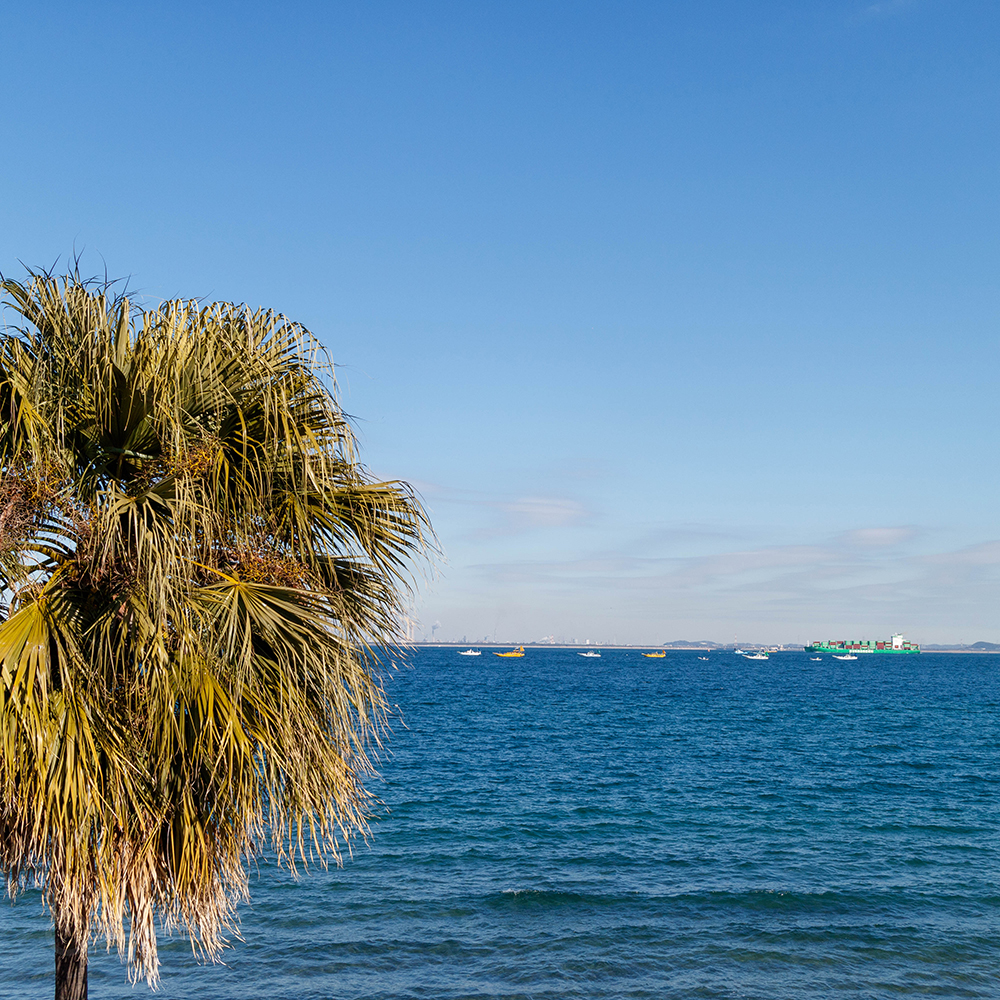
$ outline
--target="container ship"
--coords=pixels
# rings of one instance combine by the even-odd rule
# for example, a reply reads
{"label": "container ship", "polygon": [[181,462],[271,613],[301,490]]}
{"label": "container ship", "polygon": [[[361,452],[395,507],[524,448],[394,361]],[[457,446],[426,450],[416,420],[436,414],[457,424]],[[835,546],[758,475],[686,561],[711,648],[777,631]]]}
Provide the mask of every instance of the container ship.
{"label": "container ship", "polygon": [[849,652],[855,654],[877,653],[882,654],[913,654],[921,652],[919,645],[905,640],[902,634],[894,634],[889,641],[845,641],[816,641],[810,645],[805,646],[805,653],[818,653],[822,652],[837,653]]}

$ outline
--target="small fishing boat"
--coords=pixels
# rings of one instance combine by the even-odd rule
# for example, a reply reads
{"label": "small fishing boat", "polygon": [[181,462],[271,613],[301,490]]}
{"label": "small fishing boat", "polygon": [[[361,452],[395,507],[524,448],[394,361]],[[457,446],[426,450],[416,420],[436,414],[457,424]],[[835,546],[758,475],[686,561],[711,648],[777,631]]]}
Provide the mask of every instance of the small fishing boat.
{"label": "small fishing boat", "polygon": [[579,655],[586,658],[600,658],[602,654],[598,651],[594,650],[589,650],[585,652],[578,652],[578,656]]}
{"label": "small fishing boat", "polygon": [[752,654],[748,654],[744,653],[743,657],[749,660],[769,660],[769,655],[765,652],[759,651]]}
{"label": "small fishing boat", "polygon": [[834,654],[833,658],[839,660],[857,660],[857,656],[850,654],[841,656],[835,655]]}
{"label": "small fishing boat", "polygon": [[501,657],[509,658],[514,657],[523,657],[525,654],[523,645],[512,650],[503,652],[495,652],[492,654]]}
{"label": "small fishing boat", "polygon": [[822,657],[810,657],[810,661],[816,662],[821,661]]}
{"label": "small fishing boat", "polygon": [[459,655],[466,656],[481,656],[481,651],[479,650],[470,648],[470,649],[463,651],[459,651]]}
{"label": "small fishing boat", "polygon": [[699,656],[698,659],[702,661],[708,661],[710,657],[706,656]]}
{"label": "small fishing boat", "polygon": [[665,650],[660,650],[662,651],[648,653],[644,652],[641,655],[647,658],[664,658],[666,654]]}

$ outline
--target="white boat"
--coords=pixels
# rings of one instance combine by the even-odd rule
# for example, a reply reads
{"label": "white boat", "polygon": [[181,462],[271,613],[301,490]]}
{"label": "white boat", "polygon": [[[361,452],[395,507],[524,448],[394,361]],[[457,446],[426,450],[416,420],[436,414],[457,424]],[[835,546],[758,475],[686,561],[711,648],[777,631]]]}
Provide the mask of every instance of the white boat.
{"label": "white boat", "polygon": [[840,656],[834,655],[833,658],[839,660],[857,660],[857,656],[850,654],[846,654],[848,655]]}
{"label": "white boat", "polygon": [[744,650],[740,648],[736,648],[734,651],[735,654],[740,655],[747,655]]}
{"label": "white boat", "polygon": [[702,661],[708,661],[710,657],[704,656],[699,656],[698,659]]}
{"label": "white boat", "polygon": [[578,656],[579,655],[586,658],[601,658],[601,653],[597,651],[593,650],[589,650],[585,652],[578,652]]}
{"label": "white boat", "polygon": [[480,656],[482,651],[474,649],[469,649],[465,651],[459,651],[459,655],[466,656]]}
{"label": "white boat", "polygon": [[743,654],[744,658],[751,660],[769,660],[769,655],[765,652],[759,651],[753,654]]}
{"label": "white boat", "polygon": [[810,660],[814,662],[821,661],[822,657],[810,657]]}

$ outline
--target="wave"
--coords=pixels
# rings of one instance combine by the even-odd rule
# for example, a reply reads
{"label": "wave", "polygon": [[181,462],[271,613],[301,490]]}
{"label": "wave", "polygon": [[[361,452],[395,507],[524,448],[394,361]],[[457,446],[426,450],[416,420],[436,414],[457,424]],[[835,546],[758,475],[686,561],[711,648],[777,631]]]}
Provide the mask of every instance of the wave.
{"label": "wave", "polygon": [[843,913],[966,909],[973,906],[996,912],[1000,907],[1000,896],[992,894],[934,892],[906,887],[891,887],[878,890],[846,890],[722,889],[653,894],[640,891],[605,893],[553,888],[510,888],[474,899],[463,899],[464,906],[484,905],[491,909],[544,910],[573,909],[585,910],[620,908],[627,911],[649,910],[666,911],[725,911],[751,913]]}

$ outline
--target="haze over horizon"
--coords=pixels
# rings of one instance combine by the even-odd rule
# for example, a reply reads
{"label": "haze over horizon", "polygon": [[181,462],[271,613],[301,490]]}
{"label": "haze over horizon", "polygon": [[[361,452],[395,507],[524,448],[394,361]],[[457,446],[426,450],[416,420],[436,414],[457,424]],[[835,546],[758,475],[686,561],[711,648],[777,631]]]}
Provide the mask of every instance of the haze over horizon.
{"label": "haze over horizon", "polygon": [[[740,640],[736,637],[728,642],[714,639],[673,639],[650,643],[636,643],[586,637],[548,635],[537,638],[518,636],[503,637],[466,635],[460,637],[437,634],[431,630],[422,630],[418,636],[415,629],[408,642],[415,646],[490,646],[505,647],[518,645],[539,647],[622,648],[649,649],[660,648],[682,650],[714,649],[719,651],[752,650],[757,648],[799,650],[808,643],[781,643],[763,638]],[[921,651],[941,650],[951,652],[966,650],[971,652],[1000,653],[1000,644],[978,640],[974,642],[932,643],[922,646]],[[869,636],[857,635],[844,637],[815,636],[809,642],[847,639],[847,641],[868,640]]]}
{"label": "haze over horizon", "polygon": [[1000,526],[997,515],[998,148],[998,12],[994,3],[911,0],[744,3],[509,3],[176,3],[165,7],[54,3],[5,11],[5,55],[0,74],[8,154],[0,163],[0,270],[11,277],[82,251],[84,270],[126,276],[146,300],[195,295],[273,307],[310,326],[338,362],[342,401],[357,420],[364,460],[380,475],[413,481],[427,504],[447,560],[417,596],[418,635],[572,636],[652,645],[673,634],[776,644],[903,633],[920,644],[1000,640]]}

